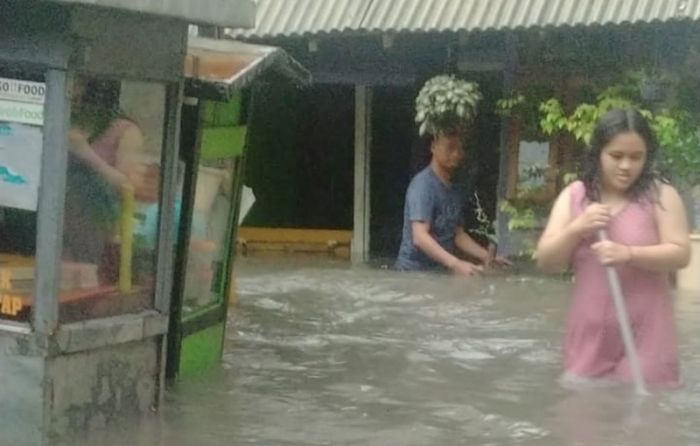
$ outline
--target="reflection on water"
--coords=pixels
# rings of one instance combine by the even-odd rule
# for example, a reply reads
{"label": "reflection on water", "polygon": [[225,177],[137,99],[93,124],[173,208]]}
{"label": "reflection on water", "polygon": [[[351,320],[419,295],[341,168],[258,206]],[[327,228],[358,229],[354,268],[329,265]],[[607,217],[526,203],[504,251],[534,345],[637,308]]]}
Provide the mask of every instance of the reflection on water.
{"label": "reflection on water", "polygon": [[569,390],[559,386],[559,347],[568,286],[564,281],[527,277],[492,277],[469,281],[457,278],[328,266],[267,264],[259,262],[238,265],[239,305],[229,320],[227,345],[221,368],[169,391],[165,410],[140,424],[99,434],[100,445],[341,445],[621,445],[700,445],[700,434],[692,425],[700,416],[699,391],[700,343],[693,329],[698,323],[700,299],[696,296],[680,296],[677,304],[685,385],[678,391],[655,394],[640,401],[626,388]]}

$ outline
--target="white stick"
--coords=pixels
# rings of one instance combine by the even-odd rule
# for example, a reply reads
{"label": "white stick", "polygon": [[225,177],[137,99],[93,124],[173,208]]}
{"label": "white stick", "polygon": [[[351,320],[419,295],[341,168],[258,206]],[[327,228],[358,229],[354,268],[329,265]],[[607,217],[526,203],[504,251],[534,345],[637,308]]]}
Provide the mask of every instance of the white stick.
{"label": "white stick", "polygon": [[[631,326],[629,320],[618,275],[613,266],[606,266],[606,271],[609,285],[616,312],[625,350],[633,380],[636,393],[640,395],[644,395],[648,394],[645,384],[632,334]],[[605,230],[601,229],[598,234],[601,241],[608,239]]]}

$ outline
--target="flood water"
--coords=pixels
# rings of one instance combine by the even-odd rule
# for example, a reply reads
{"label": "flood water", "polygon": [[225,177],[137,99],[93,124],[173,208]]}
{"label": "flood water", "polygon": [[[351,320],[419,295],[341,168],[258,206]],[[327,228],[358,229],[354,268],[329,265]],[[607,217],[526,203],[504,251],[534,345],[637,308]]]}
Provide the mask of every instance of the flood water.
{"label": "flood water", "polygon": [[99,434],[99,445],[221,446],[254,444],[261,445],[553,445],[671,446],[700,444],[700,430],[693,427],[700,417],[700,341],[697,328],[700,323],[700,297],[688,295],[676,297],[684,386],[680,390],[660,392],[639,400],[629,388],[569,389],[558,384],[560,343],[569,286],[565,280],[521,275],[482,278],[473,280],[295,261],[249,260],[236,266],[239,303],[229,318],[223,366],[194,380],[187,380],[168,392],[162,413],[141,423]]}

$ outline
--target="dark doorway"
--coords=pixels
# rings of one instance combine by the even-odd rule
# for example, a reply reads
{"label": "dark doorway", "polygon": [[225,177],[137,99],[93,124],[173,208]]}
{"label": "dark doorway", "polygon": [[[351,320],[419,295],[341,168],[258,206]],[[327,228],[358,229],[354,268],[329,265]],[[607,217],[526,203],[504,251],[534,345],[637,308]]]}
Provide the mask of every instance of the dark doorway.
{"label": "dark doorway", "polygon": [[250,130],[246,184],[253,188],[257,200],[244,222],[245,226],[318,229],[352,229],[353,197],[353,164],[354,104],[352,87],[335,85],[317,85],[300,90],[290,86],[265,85],[256,97],[255,111]]}
{"label": "dark doorway", "polygon": [[414,102],[415,92],[413,87],[374,87],[373,91],[372,114],[371,167],[371,181],[370,253],[373,258],[391,260],[397,254],[401,238],[401,232],[405,191],[412,174],[411,169],[411,156],[416,137],[414,121]]}

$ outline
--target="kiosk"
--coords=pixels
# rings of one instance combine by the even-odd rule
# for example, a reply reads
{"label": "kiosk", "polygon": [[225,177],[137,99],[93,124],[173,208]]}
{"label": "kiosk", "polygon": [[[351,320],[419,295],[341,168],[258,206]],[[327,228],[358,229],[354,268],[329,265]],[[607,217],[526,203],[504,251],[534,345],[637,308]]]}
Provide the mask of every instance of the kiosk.
{"label": "kiosk", "polygon": [[[247,27],[254,23],[255,8],[252,0],[146,1],[105,0],[35,1],[5,0],[0,7],[0,381],[0,411],[3,415],[2,444],[40,445],[67,434],[103,426],[121,417],[151,411],[161,404],[172,282],[179,133],[189,23]],[[149,224],[148,217],[155,217],[156,225]]]}
{"label": "kiosk", "polygon": [[183,108],[180,158],[184,171],[182,186],[181,215],[179,226],[168,350],[167,373],[169,378],[196,374],[220,361],[230,296],[234,294],[232,270],[235,252],[244,173],[247,117],[255,112],[255,95],[252,82],[293,82],[300,86],[310,81],[310,74],[282,50],[274,47],[198,37],[190,37],[185,66],[185,104]]}

